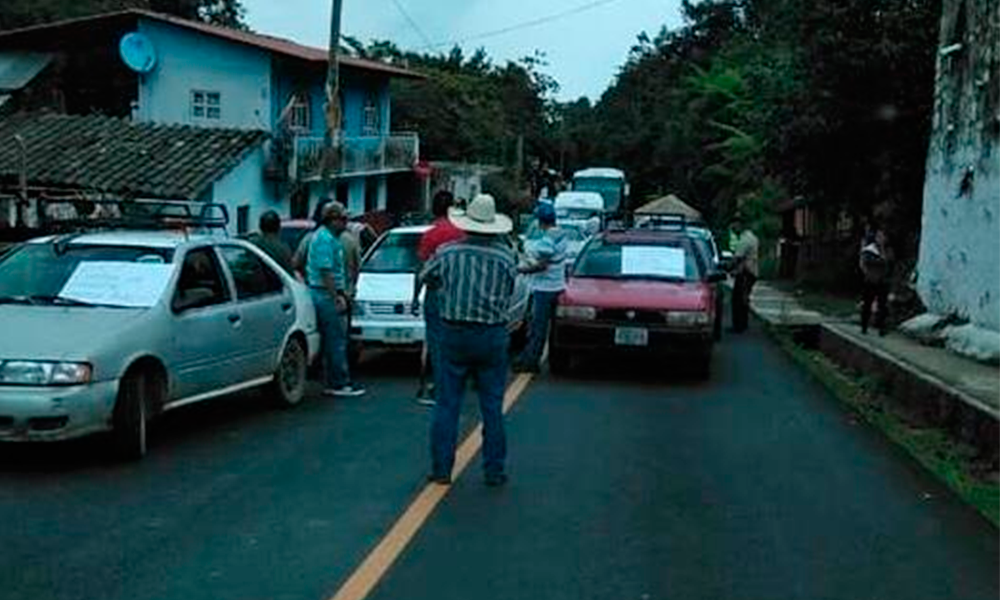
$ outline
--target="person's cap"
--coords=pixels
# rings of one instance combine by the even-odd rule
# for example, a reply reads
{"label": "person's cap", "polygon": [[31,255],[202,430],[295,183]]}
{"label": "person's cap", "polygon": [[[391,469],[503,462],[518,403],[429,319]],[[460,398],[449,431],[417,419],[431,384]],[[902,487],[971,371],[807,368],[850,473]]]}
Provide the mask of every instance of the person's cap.
{"label": "person's cap", "polygon": [[495,200],[490,194],[479,194],[470,202],[465,210],[453,209],[449,211],[449,220],[458,228],[469,233],[488,234],[498,235],[508,233],[513,230],[513,224],[511,219],[505,215],[497,213]]}
{"label": "person's cap", "polygon": [[554,206],[550,203],[539,203],[535,211],[535,215],[539,222],[543,224],[552,225],[556,223],[557,218]]}

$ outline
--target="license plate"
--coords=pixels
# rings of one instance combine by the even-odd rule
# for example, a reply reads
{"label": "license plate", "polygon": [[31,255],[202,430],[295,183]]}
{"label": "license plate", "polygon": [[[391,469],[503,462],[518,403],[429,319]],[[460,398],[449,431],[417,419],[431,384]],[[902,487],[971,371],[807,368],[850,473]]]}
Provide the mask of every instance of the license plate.
{"label": "license plate", "polygon": [[623,346],[648,346],[648,330],[644,328],[639,328],[621,327],[615,329],[615,344]]}
{"label": "license plate", "polygon": [[388,328],[385,332],[385,337],[388,342],[407,342],[412,340],[412,332],[410,329],[400,328]]}

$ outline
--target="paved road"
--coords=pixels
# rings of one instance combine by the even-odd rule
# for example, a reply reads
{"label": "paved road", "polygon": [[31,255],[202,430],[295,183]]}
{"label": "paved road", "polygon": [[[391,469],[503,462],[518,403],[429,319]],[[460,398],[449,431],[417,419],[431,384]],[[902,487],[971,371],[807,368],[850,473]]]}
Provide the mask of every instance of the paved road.
{"label": "paved road", "polygon": [[[704,384],[631,360],[586,365],[572,379],[537,378],[508,416],[511,483],[500,490],[482,486],[477,460],[455,485],[371,595],[377,599],[643,598],[856,599],[996,599],[999,552],[995,530],[874,433],[857,424],[760,335],[727,339],[718,351],[714,379]],[[274,412],[261,398],[245,396],[172,414],[155,431],[149,459],[133,466],[108,463],[96,441],[40,448],[6,448],[0,457],[0,599],[327,599],[334,593],[423,486],[428,412],[413,403],[413,365],[382,359],[367,365],[368,398],[333,402],[317,399],[292,412]],[[465,428],[473,426],[474,409],[469,402]]]}

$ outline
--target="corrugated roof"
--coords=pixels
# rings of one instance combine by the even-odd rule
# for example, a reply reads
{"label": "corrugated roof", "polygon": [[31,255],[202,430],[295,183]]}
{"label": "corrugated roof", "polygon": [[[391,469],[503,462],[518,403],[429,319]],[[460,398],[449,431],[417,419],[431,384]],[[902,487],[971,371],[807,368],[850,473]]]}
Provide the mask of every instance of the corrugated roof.
{"label": "corrugated roof", "polygon": [[236,167],[248,153],[266,139],[267,133],[262,131],[219,129],[145,123],[134,124],[124,120],[100,116],[74,116],[51,114],[22,114],[0,121],[0,179],[16,181],[20,171],[20,150],[14,136],[20,136],[26,146],[28,179],[31,185],[78,188],[124,195],[171,199],[195,200],[214,182]]}
{"label": "corrugated roof", "polygon": [[[252,46],[271,52],[311,62],[326,63],[328,56],[327,50],[303,45],[287,39],[223,27],[140,9],[132,9],[123,11],[112,12],[7,31],[0,33],[0,43],[9,38],[23,38],[27,36],[69,28],[84,27],[98,22],[119,20],[125,17],[141,17],[170,24],[239,43]],[[379,72],[390,76],[410,78],[420,78],[424,76],[405,68],[377,61],[348,56],[340,56],[341,66],[356,69]]]}
{"label": "corrugated roof", "polygon": [[51,54],[21,51],[5,51],[0,53],[0,92],[7,92],[20,90],[39,74],[53,59]]}

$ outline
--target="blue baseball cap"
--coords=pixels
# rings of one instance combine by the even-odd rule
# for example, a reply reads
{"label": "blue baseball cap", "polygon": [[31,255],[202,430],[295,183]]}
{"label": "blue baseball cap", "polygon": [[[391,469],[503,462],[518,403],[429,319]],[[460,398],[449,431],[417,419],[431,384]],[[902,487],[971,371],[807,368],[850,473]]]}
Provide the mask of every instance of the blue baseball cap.
{"label": "blue baseball cap", "polygon": [[549,203],[540,203],[535,210],[535,216],[541,223],[551,225],[556,223],[556,212],[554,206]]}

